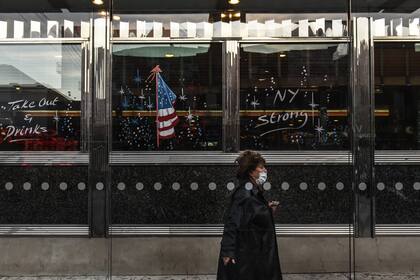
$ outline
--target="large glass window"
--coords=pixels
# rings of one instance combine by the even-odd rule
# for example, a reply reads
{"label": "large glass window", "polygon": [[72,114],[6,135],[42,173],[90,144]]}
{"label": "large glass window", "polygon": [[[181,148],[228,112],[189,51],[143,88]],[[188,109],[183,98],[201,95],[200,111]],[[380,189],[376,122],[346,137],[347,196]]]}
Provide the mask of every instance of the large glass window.
{"label": "large glass window", "polygon": [[80,118],[82,61],[80,44],[0,44],[0,108],[0,150],[80,150]]}
{"label": "large glass window", "polygon": [[336,150],[349,148],[349,129],[347,120],[348,76],[349,71],[348,62],[348,43],[342,43],[320,44],[241,44],[240,61],[240,101],[241,149],[276,150],[314,150],[321,149]]}
{"label": "large glass window", "polygon": [[217,43],[207,44],[114,44],[112,52],[113,56],[112,89],[113,123],[113,150],[135,150],[144,151],[167,150],[221,150],[222,138],[221,134],[222,126],[221,102],[222,98],[222,52],[221,45]]}
{"label": "large glass window", "polygon": [[375,80],[376,128],[376,149],[403,149],[407,150],[420,148],[420,129],[419,125],[420,121],[420,44],[411,42],[397,43],[391,43],[375,43]]}

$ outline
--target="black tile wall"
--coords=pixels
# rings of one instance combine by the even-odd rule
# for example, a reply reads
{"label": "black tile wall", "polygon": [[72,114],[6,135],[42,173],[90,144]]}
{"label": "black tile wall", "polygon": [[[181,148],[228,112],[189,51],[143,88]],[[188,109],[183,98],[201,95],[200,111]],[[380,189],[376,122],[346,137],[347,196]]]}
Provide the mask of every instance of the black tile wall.
{"label": "black tile wall", "polygon": [[[88,176],[87,167],[64,167],[48,166],[42,167],[29,166],[25,167],[0,167],[0,224],[88,224],[88,191],[87,182]],[[78,187],[79,182],[83,182],[87,185],[84,190]],[[49,187],[46,191],[41,187],[43,183],[48,183]],[[29,185],[24,183],[30,183],[30,189],[24,190]],[[60,183],[66,183],[67,188],[62,184],[60,189]],[[14,186],[10,189],[11,184]]]}
{"label": "black tile wall", "polygon": [[376,224],[420,224],[420,166],[384,165],[379,165],[375,167],[375,186],[376,198],[375,202],[376,210]]}
{"label": "black tile wall", "polygon": [[[234,177],[235,171],[235,166],[120,166],[112,168],[112,224],[222,224],[224,210],[227,208],[230,192],[227,187],[228,182],[236,182]],[[280,201],[280,207],[275,218],[277,223],[307,223],[346,224],[350,222],[352,207],[352,195],[350,181],[350,168],[345,166],[280,166],[268,166],[270,189],[265,194],[268,199],[275,199]],[[175,182],[180,184],[179,190],[174,190],[171,185]],[[344,184],[344,189],[338,190],[335,185],[340,182]],[[194,182],[198,184],[198,190],[192,190],[190,185]],[[215,190],[210,190],[209,185],[213,181],[217,186]],[[300,185],[304,181],[307,185],[307,190],[302,190]],[[144,187],[140,191],[136,187],[137,183],[142,183]],[[157,182],[161,185],[158,191],[154,187]]]}

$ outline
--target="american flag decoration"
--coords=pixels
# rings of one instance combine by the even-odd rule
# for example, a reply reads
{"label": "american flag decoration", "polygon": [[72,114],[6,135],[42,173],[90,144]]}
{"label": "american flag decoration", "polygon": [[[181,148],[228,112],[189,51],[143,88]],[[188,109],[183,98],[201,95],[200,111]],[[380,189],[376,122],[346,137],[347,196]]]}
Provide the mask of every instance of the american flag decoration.
{"label": "american flag decoration", "polygon": [[174,107],[175,102],[177,97],[173,91],[169,87],[164,80],[161,74],[162,70],[160,68],[158,64],[151,71],[151,73],[147,80],[147,81],[151,81],[155,80],[156,84],[156,107],[157,115],[156,113],[157,139],[157,147],[159,147],[159,139],[167,139],[175,137],[175,126],[178,124],[179,120]]}

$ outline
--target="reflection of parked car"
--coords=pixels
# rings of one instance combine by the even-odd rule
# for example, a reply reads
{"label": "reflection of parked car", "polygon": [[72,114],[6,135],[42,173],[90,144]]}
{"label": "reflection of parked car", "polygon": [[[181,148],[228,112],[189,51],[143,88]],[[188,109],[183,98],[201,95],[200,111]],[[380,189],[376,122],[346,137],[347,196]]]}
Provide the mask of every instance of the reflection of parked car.
{"label": "reflection of parked car", "polygon": [[2,126],[5,126],[13,123],[12,119],[8,117],[0,117],[0,124],[2,124]]}

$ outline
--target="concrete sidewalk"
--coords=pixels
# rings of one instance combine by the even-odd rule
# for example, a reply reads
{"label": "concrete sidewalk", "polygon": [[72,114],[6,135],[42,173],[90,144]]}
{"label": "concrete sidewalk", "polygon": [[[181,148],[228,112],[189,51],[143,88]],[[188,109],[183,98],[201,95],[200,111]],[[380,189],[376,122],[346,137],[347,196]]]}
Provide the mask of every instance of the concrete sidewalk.
{"label": "concrete sidewalk", "polygon": [[[420,280],[420,274],[398,273],[357,273],[355,278],[351,278],[349,274],[337,273],[332,273],[328,274],[284,274],[284,280],[360,280]],[[0,280],[109,280],[174,280],[214,280],[216,279],[215,275],[179,275],[173,276],[167,275],[169,276],[113,276],[112,278],[104,276],[67,276],[59,277],[61,276],[53,277],[49,276],[31,277],[0,277]]]}

